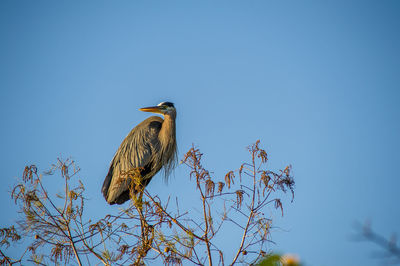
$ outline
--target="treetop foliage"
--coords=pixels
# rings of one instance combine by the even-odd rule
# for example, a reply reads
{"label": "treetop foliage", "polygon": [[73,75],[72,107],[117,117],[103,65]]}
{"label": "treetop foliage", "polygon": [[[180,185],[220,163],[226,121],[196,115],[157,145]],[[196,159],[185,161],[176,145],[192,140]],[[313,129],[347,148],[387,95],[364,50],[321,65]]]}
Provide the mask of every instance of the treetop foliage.
{"label": "treetop foliage", "polygon": [[[265,214],[268,206],[278,209],[283,216],[283,204],[280,197],[289,191],[293,201],[294,193],[294,183],[290,165],[276,172],[267,169],[268,156],[258,142],[248,147],[251,160],[240,165],[237,170],[229,171],[223,178],[215,178],[202,164],[203,154],[194,145],[184,156],[182,162],[189,170],[189,177],[194,184],[193,193],[197,193],[199,201],[193,203],[200,209],[200,213],[192,213],[179,207],[179,198],[173,204],[170,198],[163,202],[157,195],[153,195],[141,185],[140,173],[139,169],[132,169],[120,174],[131,179],[131,203],[123,208],[96,221],[85,216],[85,186],[78,178],[79,169],[73,160],[58,160],[50,169],[41,175],[35,165],[25,167],[22,177],[14,187],[11,194],[20,213],[20,218],[16,224],[9,227],[0,229],[0,248],[8,248],[14,241],[17,245],[22,239],[29,241],[28,245],[18,258],[12,258],[0,249],[0,263],[5,264],[23,264],[27,262],[33,262],[39,265],[46,265],[50,263],[83,264],[125,265],[130,264],[137,265],[161,263],[168,265],[180,265],[186,262],[197,265],[216,264],[220,265],[241,263],[252,264],[269,254],[267,244],[271,242],[272,219]],[[221,243],[227,228],[234,226],[240,233],[237,237],[237,244],[234,252],[225,250]],[[53,195],[44,179],[60,174],[62,183],[57,189],[64,192]]]}

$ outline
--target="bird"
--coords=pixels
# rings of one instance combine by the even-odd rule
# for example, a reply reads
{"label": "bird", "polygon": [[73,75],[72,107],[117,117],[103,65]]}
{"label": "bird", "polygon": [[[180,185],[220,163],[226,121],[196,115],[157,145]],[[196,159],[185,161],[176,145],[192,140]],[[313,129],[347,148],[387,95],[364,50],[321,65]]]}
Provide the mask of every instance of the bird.
{"label": "bird", "polygon": [[[167,179],[176,165],[177,157],[176,128],[176,110],[173,103],[169,102],[162,102],[156,106],[140,108],[140,111],[156,113],[162,115],[164,119],[158,116],[151,116],[133,128],[121,144],[115,154],[110,164],[109,170],[102,187],[102,193],[105,199],[110,205],[117,204],[122,204],[130,199],[130,185],[132,181],[124,172],[134,169],[139,169],[140,173],[140,180],[143,187],[147,186],[154,176],[163,168],[164,172],[164,177]],[[134,191],[135,196],[139,191]]]}

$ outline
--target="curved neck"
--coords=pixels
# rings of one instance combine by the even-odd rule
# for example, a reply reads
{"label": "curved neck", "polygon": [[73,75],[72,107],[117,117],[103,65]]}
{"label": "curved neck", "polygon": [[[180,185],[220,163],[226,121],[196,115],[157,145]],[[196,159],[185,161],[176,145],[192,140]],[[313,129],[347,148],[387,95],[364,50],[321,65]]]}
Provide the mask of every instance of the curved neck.
{"label": "curved neck", "polygon": [[176,129],[175,120],[175,114],[167,114],[165,115],[164,116],[164,121],[162,125],[162,127],[159,133],[159,138],[161,142],[168,145],[168,144],[172,144],[171,141],[171,140],[175,140]]}

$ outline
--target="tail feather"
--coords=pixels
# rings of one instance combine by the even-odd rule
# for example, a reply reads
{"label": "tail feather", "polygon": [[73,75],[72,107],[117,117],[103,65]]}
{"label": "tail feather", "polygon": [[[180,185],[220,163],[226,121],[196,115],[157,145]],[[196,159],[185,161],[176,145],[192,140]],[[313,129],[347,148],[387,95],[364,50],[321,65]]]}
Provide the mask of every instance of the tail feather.
{"label": "tail feather", "polygon": [[102,189],[102,193],[104,197],[108,202],[108,192],[111,182],[113,174],[113,165],[111,164],[109,171],[103,183]]}

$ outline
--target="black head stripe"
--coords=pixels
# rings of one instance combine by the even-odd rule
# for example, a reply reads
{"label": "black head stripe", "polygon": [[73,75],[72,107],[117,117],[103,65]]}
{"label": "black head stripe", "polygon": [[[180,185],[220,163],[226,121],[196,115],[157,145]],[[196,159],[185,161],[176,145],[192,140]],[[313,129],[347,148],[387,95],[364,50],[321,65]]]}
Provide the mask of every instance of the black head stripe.
{"label": "black head stripe", "polygon": [[158,104],[158,106],[165,106],[174,107],[174,104],[171,102],[160,102],[162,103]]}

